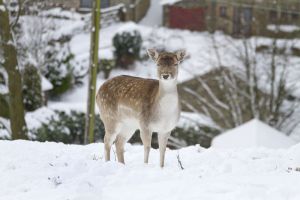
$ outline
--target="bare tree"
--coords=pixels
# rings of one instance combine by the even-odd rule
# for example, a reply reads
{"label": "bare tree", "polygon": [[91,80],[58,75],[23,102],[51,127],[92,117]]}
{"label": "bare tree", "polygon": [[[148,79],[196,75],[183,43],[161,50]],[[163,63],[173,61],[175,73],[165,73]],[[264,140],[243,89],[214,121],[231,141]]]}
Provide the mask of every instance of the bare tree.
{"label": "bare tree", "polygon": [[22,81],[18,63],[16,47],[12,29],[17,22],[21,11],[20,6],[17,12],[17,16],[14,21],[10,20],[9,11],[3,1],[4,0],[0,0],[0,48],[3,49],[3,59],[1,64],[5,69],[7,73],[8,77],[9,99],[9,104],[11,127],[12,135],[12,139],[26,139],[27,137],[26,133],[27,131],[24,115],[24,109],[22,93]]}
{"label": "bare tree", "polygon": [[[234,39],[230,36],[226,36],[218,39],[215,33],[211,35],[213,57],[215,62],[212,62],[214,69],[210,72],[201,76],[198,76],[193,80],[198,89],[193,88],[193,83],[182,86],[182,91],[186,94],[182,102],[186,109],[202,113],[210,117],[222,128],[227,129],[237,126],[253,118],[257,118],[283,131],[289,135],[300,122],[300,118],[297,115],[297,109],[299,105],[299,100],[294,96],[295,82],[291,79],[291,74],[298,65],[299,59],[293,57],[290,50],[295,46],[295,40],[279,39],[275,38],[271,39],[249,38]],[[228,60],[234,60],[229,63]]]}

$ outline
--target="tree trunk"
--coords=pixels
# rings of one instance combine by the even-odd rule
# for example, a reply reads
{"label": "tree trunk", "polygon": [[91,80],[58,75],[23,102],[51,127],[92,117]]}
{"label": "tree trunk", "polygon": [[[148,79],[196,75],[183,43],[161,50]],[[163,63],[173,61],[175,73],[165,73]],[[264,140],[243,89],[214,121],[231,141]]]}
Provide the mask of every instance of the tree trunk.
{"label": "tree trunk", "polygon": [[[21,75],[19,70],[17,56],[17,52],[15,47],[11,30],[9,17],[8,10],[4,9],[0,9],[0,39],[1,37],[0,44],[3,49],[3,53],[4,61],[3,65],[8,75],[9,100],[10,119],[12,135],[12,139],[26,139],[27,137],[26,133],[27,131],[24,115],[24,109],[22,93],[22,82]],[[4,8],[3,0],[0,0],[0,7]]]}
{"label": "tree trunk", "polygon": [[98,56],[99,40],[100,18],[100,5],[101,1],[99,0],[94,1],[94,2],[92,18],[92,22],[91,43],[91,50],[90,61],[89,78],[88,93],[87,112],[86,117],[85,138],[85,144],[89,142],[90,143],[94,142],[94,134],[95,112],[95,106],[96,84],[97,71],[98,61]]}

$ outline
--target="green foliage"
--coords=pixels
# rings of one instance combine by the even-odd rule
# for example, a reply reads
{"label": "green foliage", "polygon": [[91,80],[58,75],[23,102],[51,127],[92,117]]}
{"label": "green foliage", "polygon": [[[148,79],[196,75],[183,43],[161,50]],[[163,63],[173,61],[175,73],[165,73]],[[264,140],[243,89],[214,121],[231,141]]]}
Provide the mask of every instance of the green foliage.
{"label": "green foliage", "polygon": [[[1,90],[0,93],[0,117],[9,118],[9,109],[8,98],[8,94],[3,94],[6,92],[2,92],[1,94]],[[6,81],[4,73],[4,70],[1,69],[3,69],[1,65],[0,64],[0,91],[1,89],[1,88],[5,88],[7,87],[6,85]]]}
{"label": "green foliage", "polygon": [[[209,148],[211,144],[212,138],[220,133],[221,132],[217,129],[206,126],[188,126],[186,127],[177,127],[173,130],[171,135],[176,139],[186,146],[195,145],[195,144],[199,144],[203,147]],[[131,143],[138,143],[142,144],[140,137],[140,132],[138,129],[133,136],[129,141]],[[155,133],[153,138],[152,136],[152,141],[151,146],[154,148],[158,148],[158,140],[156,136],[155,138]],[[168,147],[174,149],[179,148],[176,146],[172,146],[172,145]]]}
{"label": "green foliage", "polygon": [[105,59],[101,59],[98,67],[98,72],[103,71],[104,73],[104,77],[106,80],[109,76],[112,69],[114,68],[115,64],[115,60]]}
{"label": "green foliage", "polygon": [[1,120],[0,123],[0,140],[6,140],[11,139],[9,137],[9,133],[5,126],[1,123]]}
{"label": "green foliage", "polygon": [[184,142],[187,146],[192,145],[199,144],[203,147],[207,147],[206,148],[210,147],[212,138],[220,133],[219,130],[215,129],[205,126],[198,126],[196,127],[179,127],[175,128],[172,132],[172,136],[173,136],[178,139],[184,141]]}
{"label": "green foliage", "polygon": [[134,61],[139,58],[140,50],[141,50],[142,40],[141,34],[137,31],[136,30],[133,32],[129,32],[117,33],[113,38],[113,45],[115,49],[114,54],[117,62],[117,66],[119,66],[123,68],[128,68],[129,65],[133,64]]}
{"label": "green foliage", "polygon": [[0,117],[9,118],[9,105],[7,99],[8,97],[6,95],[0,94]]}
{"label": "green foliage", "polygon": [[[56,114],[46,123],[43,123],[40,128],[35,130],[31,130],[31,133],[36,136],[35,140],[43,142],[45,141],[62,142],[66,144],[84,144],[85,118],[85,114],[81,112],[74,111],[68,112],[59,111],[55,111]],[[211,143],[212,138],[220,133],[220,131],[216,129],[210,127],[204,126],[188,126],[186,127],[179,127],[175,128],[172,132],[172,136],[177,140],[184,146],[199,144],[204,147],[209,147]],[[103,141],[104,136],[105,132],[104,125],[100,119],[99,114],[95,119],[95,128],[94,132],[96,141]],[[137,130],[133,136],[129,141],[129,143],[138,143],[142,144],[140,137],[139,130]],[[155,133],[152,140],[152,147],[158,148],[158,141]],[[168,148],[179,148],[176,146],[172,146],[172,145]]]}
{"label": "green foliage", "polygon": [[300,48],[294,47],[291,48],[292,54],[292,55],[300,57]]}
{"label": "green foliage", "polygon": [[43,106],[43,98],[41,81],[41,77],[36,67],[28,63],[25,67],[23,75],[23,100],[25,108],[28,111],[33,111]]}
{"label": "green foliage", "polygon": [[[85,118],[85,114],[81,112],[72,111],[68,113],[61,111],[55,111],[56,115],[51,118],[49,122],[42,124],[42,126],[36,130],[31,131],[36,135],[36,140],[41,141],[47,141],[62,142],[68,144],[72,144],[74,143],[79,144],[83,144],[84,142]],[[96,115],[95,128],[94,132],[96,140],[101,140],[104,136],[104,126],[98,115],[97,117]]]}
{"label": "green foliage", "polygon": [[[6,85],[5,84],[5,79],[4,74],[1,73],[1,70],[0,72],[0,84]],[[0,65],[0,67],[1,67],[1,66]]]}
{"label": "green foliage", "polygon": [[45,57],[45,66],[42,70],[42,74],[53,84],[53,88],[50,92],[50,95],[55,96],[59,95],[65,92],[73,86],[76,82],[80,82],[81,77],[76,74],[74,68],[75,65],[78,65],[78,63],[75,63],[74,54],[71,53],[68,43],[70,38],[66,37],[62,37],[61,39],[55,40],[49,42],[48,45]]}

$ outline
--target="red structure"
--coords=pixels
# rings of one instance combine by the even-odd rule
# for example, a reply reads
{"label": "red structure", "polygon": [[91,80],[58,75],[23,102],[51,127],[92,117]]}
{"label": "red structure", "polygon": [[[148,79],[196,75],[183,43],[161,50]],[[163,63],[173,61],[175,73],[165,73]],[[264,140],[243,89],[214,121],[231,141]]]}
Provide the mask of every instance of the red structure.
{"label": "red structure", "polygon": [[205,17],[206,9],[205,7],[191,8],[184,8],[177,6],[170,6],[169,9],[169,15],[168,20],[170,21],[166,23],[168,23],[170,28],[187,29],[197,31],[201,31],[205,30],[206,26],[206,21]]}

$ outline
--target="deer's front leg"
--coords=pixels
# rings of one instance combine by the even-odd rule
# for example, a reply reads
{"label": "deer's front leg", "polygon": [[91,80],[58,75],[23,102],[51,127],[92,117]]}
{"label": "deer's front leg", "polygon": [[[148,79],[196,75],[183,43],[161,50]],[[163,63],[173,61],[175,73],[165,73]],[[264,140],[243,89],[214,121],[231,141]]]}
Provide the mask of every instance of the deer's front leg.
{"label": "deer's front leg", "polygon": [[164,165],[165,153],[168,140],[169,137],[171,133],[169,132],[167,133],[158,133],[158,141],[159,145],[160,157],[160,167],[164,167]]}
{"label": "deer's front leg", "polygon": [[141,129],[140,131],[141,139],[143,143],[144,147],[144,163],[148,163],[150,150],[151,148],[152,132],[147,129]]}

